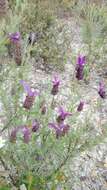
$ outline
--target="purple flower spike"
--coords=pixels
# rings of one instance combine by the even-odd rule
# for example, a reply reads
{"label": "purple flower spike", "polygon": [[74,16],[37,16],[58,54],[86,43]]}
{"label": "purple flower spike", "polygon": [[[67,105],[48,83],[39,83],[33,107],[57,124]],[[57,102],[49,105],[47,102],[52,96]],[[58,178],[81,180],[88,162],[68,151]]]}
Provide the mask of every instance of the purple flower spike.
{"label": "purple flower spike", "polygon": [[72,115],[72,113],[68,112],[67,112],[62,108],[64,107],[60,107],[58,111],[59,115],[57,118],[57,122],[60,123],[62,123],[66,118],[67,117]]}
{"label": "purple flower spike", "polygon": [[82,101],[81,100],[77,108],[78,113],[79,112],[82,111],[84,106],[84,102]]}
{"label": "purple flower spike", "polygon": [[29,128],[25,126],[22,130],[24,139],[24,142],[28,144],[30,140],[30,132]]}
{"label": "purple flower spike", "polygon": [[60,80],[58,76],[54,76],[53,81],[52,79],[53,87],[51,91],[51,94],[54,95],[56,95],[57,94],[59,90]]}
{"label": "purple flower spike", "polygon": [[28,96],[32,97],[33,96],[38,96],[39,94],[39,92],[37,91],[32,91],[30,85],[29,87],[29,83],[28,85],[24,80],[21,80],[20,82],[23,86],[25,91],[28,95]]}
{"label": "purple flower spike", "polygon": [[23,106],[24,108],[29,110],[33,105],[33,104],[35,100],[35,96],[26,96],[25,100],[23,104]]}
{"label": "purple flower spike", "polygon": [[60,137],[61,136],[62,136],[63,129],[60,128],[59,125],[58,125],[54,123],[50,123],[49,126],[49,127],[54,129],[56,134],[56,138]]}
{"label": "purple flower spike", "polygon": [[15,32],[17,33],[13,33],[9,34],[9,37],[11,41],[15,43],[16,42],[20,40],[21,36],[20,37],[20,32]]}
{"label": "purple flower spike", "polygon": [[49,123],[49,127],[52,128],[54,128],[56,131],[58,128],[57,124],[53,123]]}
{"label": "purple flower spike", "polygon": [[31,87],[24,81],[22,79],[20,82],[23,86],[25,91],[27,94],[26,98],[23,105],[24,108],[29,109],[31,108],[35,99],[36,98],[34,97],[39,95],[39,92],[37,91],[32,91]]}
{"label": "purple flower spike", "polygon": [[39,122],[35,119],[32,124],[32,132],[36,132],[40,127],[40,126]]}
{"label": "purple flower spike", "polygon": [[11,143],[12,142],[15,142],[16,141],[17,133],[19,129],[18,127],[14,129],[11,131],[10,138]]}
{"label": "purple flower spike", "polygon": [[60,126],[59,126],[62,132],[62,136],[65,136],[68,132],[70,128],[71,127],[67,124],[62,123]]}
{"label": "purple flower spike", "polygon": [[53,85],[59,85],[60,83],[59,77],[56,75],[55,75],[52,81]]}
{"label": "purple flower spike", "polygon": [[66,135],[64,134],[67,134],[69,130],[70,126],[66,124],[63,123],[61,124],[50,123],[49,126],[54,129],[55,129],[56,137],[57,138],[64,136]]}
{"label": "purple flower spike", "polygon": [[83,56],[79,56],[77,61],[76,70],[76,77],[78,80],[82,80],[84,75],[84,66],[86,62],[86,57],[85,56],[81,57]]}
{"label": "purple flower spike", "polygon": [[104,83],[102,82],[100,82],[99,85],[98,93],[102,99],[105,99],[106,95]]}
{"label": "purple flower spike", "polygon": [[78,60],[77,64],[81,65],[85,65],[86,61],[86,57],[85,56],[81,57],[83,56],[79,56],[78,59]]}
{"label": "purple flower spike", "polygon": [[14,32],[16,33],[10,33],[8,36],[10,43],[8,44],[9,52],[10,52],[12,57],[13,57],[17,65],[20,66],[22,62],[22,47],[21,40],[21,36],[19,32]]}

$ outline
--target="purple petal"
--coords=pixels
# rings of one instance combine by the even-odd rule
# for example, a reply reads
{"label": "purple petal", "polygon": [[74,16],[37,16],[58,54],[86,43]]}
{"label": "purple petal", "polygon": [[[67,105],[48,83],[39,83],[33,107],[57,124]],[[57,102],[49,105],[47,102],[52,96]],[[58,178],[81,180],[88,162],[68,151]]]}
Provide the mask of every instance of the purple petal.
{"label": "purple petal", "polygon": [[12,130],[10,136],[10,140],[11,142],[15,142],[16,140],[17,133],[19,129],[17,126],[16,128]]}
{"label": "purple petal", "polygon": [[55,85],[56,86],[57,84],[57,87],[60,83],[60,80],[58,76],[56,74],[53,78],[52,82],[54,86]]}
{"label": "purple petal", "polygon": [[35,92],[32,92],[31,87],[23,80],[20,81],[20,82],[23,86],[26,93],[30,96],[34,96]]}
{"label": "purple petal", "polygon": [[99,89],[104,89],[104,83],[101,81],[99,84]]}
{"label": "purple petal", "polygon": [[58,128],[58,126],[54,123],[49,123],[49,127],[52,128],[54,128],[56,131]]}
{"label": "purple petal", "polygon": [[78,59],[77,63],[80,65],[84,65],[86,62],[86,57],[84,56],[79,56]]}
{"label": "purple petal", "polygon": [[72,113],[65,111],[63,107],[59,107],[58,112],[60,115],[65,116],[71,116],[72,114]]}
{"label": "purple petal", "polygon": [[58,113],[60,114],[64,113],[64,111],[63,107],[60,106],[58,109]]}
{"label": "purple petal", "polygon": [[54,123],[50,123],[49,125],[50,127],[55,129],[56,134],[56,138],[58,138],[65,135],[66,134],[67,134],[70,127],[69,125],[63,123],[59,124],[58,125]]}
{"label": "purple petal", "polygon": [[32,124],[32,131],[35,132],[39,129],[40,125],[38,121],[35,119]]}
{"label": "purple petal", "polygon": [[35,96],[39,96],[40,94],[41,93],[37,90],[35,90],[35,91],[31,93]]}
{"label": "purple petal", "polygon": [[9,38],[14,42],[18,41],[19,39],[20,41],[20,32],[15,32],[17,33],[13,33],[9,34]]}
{"label": "purple petal", "polygon": [[30,139],[30,130],[26,127],[25,126],[22,130],[24,137],[24,141],[25,143],[29,143]]}
{"label": "purple petal", "polygon": [[67,117],[72,115],[72,113],[68,112],[67,112],[62,108],[64,107],[59,107],[58,112],[59,114],[57,118],[56,119],[58,123],[59,124],[63,123],[66,118]]}

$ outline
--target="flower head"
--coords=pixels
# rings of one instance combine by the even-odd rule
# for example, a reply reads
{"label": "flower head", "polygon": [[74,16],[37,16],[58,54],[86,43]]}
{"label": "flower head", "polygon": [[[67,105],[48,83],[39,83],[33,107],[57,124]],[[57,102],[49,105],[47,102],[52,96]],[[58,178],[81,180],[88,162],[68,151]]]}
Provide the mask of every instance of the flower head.
{"label": "flower head", "polygon": [[23,85],[24,89],[28,96],[32,97],[33,96],[38,96],[39,94],[39,92],[37,91],[32,91],[32,90],[28,83],[27,83],[23,80],[22,80],[19,82]]}
{"label": "flower head", "polygon": [[84,56],[79,56],[77,62],[78,65],[83,65],[81,66],[85,65],[86,61],[86,57]]}
{"label": "flower head", "polygon": [[58,125],[54,123],[49,123],[49,127],[54,129],[57,130],[58,129]]}
{"label": "flower head", "polygon": [[29,143],[30,139],[30,135],[31,137],[30,132],[30,131],[28,127],[26,126],[24,126],[22,130],[23,134],[24,140],[25,143]]}
{"label": "flower head", "polygon": [[79,106],[78,104],[77,111],[79,112],[83,110],[84,105],[84,101],[80,101]]}
{"label": "flower head", "polygon": [[16,33],[10,33],[8,36],[8,38],[10,42],[8,46],[9,47],[9,51],[14,58],[15,61],[18,66],[20,66],[22,62],[22,49],[21,40],[21,36],[19,32],[14,32]]}
{"label": "flower head", "polygon": [[40,126],[39,122],[35,119],[32,124],[32,132],[36,132],[40,127]]}
{"label": "flower head", "polygon": [[86,60],[85,56],[79,56],[77,61],[76,70],[76,77],[78,80],[82,80],[84,75],[84,66],[86,62]]}
{"label": "flower head", "polygon": [[63,129],[63,133],[62,134],[63,136],[68,133],[68,132],[70,128],[71,127],[67,124],[62,123],[60,127]]}
{"label": "flower head", "polygon": [[56,134],[56,138],[58,138],[62,136],[66,136],[64,135],[67,134],[69,130],[70,126],[66,124],[63,123],[59,124],[51,123],[50,122],[49,127],[54,129]]}
{"label": "flower head", "polygon": [[31,87],[24,81],[22,79],[20,82],[23,86],[25,91],[27,94],[26,98],[23,105],[24,108],[29,109],[31,108],[35,99],[36,98],[34,97],[39,95],[39,92],[37,91],[32,91]]}
{"label": "flower head", "polygon": [[10,140],[11,142],[15,142],[17,137],[17,134],[19,130],[19,127],[16,127],[16,128],[12,130],[10,136]]}
{"label": "flower head", "polygon": [[63,109],[63,107],[59,107],[58,112],[59,114],[57,118],[57,122],[60,123],[64,121],[67,117],[72,115],[72,113],[68,112]]}
{"label": "flower head", "polygon": [[[29,143],[31,136],[31,128],[30,130],[29,126],[25,125],[21,125],[12,130],[10,136],[10,140],[11,142],[15,142],[17,137],[17,133],[20,132],[21,132],[22,135],[23,133],[24,143]],[[34,126],[34,122],[32,125],[32,130]]]}
{"label": "flower head", "polygon": [[20,32],[17,32],[9,34],[9,39],[13,42],[15,43],[19,41],[21,37]]}
{"label": "flower head", "polygon": [[55,75],[52,81],[53,85],[51,92],[52,95],[56,95],[58,93],[59,89],[60,81],[59,77]]}
{"label": "flower head", "polygon": [[102,82],[100,82],[99,85],[98,94],[99,94],[101,98],[105,99],[106,95],[104,83]]}

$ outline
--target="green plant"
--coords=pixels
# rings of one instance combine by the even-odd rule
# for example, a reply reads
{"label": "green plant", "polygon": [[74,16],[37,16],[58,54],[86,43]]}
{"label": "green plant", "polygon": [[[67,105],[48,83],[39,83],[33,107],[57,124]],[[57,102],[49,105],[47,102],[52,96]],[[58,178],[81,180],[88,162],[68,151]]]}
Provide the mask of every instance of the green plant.
{"label": "green plant", "polygon": [[[98,126],[102,131],[101,135],[93,132],[95,129],[91,119],[95,112],[101,107],[105,97],[105,91],[104,86],[100,85],[99,95],[97,105],[95,103],[93,110],[88,110],[84,116],[84,119],[81,119],[80,115],[84,108],[84,101],[79,100],[83,98],[83,94],[81,86],[84,75],[84,70],[86,78],[88,75],[92,60],[93,47],[95,47],[96,42],[103,40],[106,33],[105,21],[106,13],[93,5],[94,6],[84,10],[84,25],[86,29],[82,38],[89,47],[88,57],[86,67],[83,67],[84,61],[79,64],[77,71],[78,76],[72,80],[71,93],[68,102],[64,100],[63,104],[69,112],[65,111],[61,104],[60,97],[63,98],[61,91],[63,87],[57,75],[51,83],[50,79],[45,81],[46,89],[41,89],[39,93],[35,88],[39,88],[35,81],[31,81],[32,68],[31,61],[31,52],[34,56],[43,58],[46,64],[51,64],[55,63],[57,68],[63,69],[67,54],[67,50],[69,46],[69,35],[64,27],[63,23],[58,25],[58,22],[54,20],[53,14],[50,9],[43,10],[45,1],[18,1],[10,1],[11,12],[8,20],[3,21],[0,30],[0,52],[2,56],[0,59],[2,65],[0,73],[0,106],[2,110],[0,114],[0,118],[3,120],[0,131],[2,136],[5,134],[5,141],[0,149],[0,161],[5,170],[8,171],[8,178],[11,187],[15,185],[18,189],[23,184],[25,184],[28,190],[35,189],[42,190],[50,189],[55,190],[60,187],[66,190],[71,189],[74,181],[73,175],[71,173],[70,166],[73,165],[73,158],[83,152],[104,141],[107,136],[107,130],[105,124]],[[23,55],[20,67],[17,66],[13,58],[9,58],[7,54],[3,56],[7,53],[6,46],[8,43],[8,33],[13,33],[17,31],[22,31],[22,45],[23,43],[22,55]],[[39,40],[33,44],[28,45],[26,37],[30,31],[36,32],[41,32],[42,34]],[[99,33],[94,40],[92,30],[97,24],[102,26],[101,31],[105,28],[105,32],[103,36]],[[49,5],[49,1],[46,1],[45,6]],[[77,105],[79,101],[83,104],[79,104],[79,110]],[[104,25],[102,25],[102,20],[104,21]],[[85,33],[87,38],[84,38]],[[63,3],[67,3],[64,0]],[[92,85],[90,89],[91,92]]]}

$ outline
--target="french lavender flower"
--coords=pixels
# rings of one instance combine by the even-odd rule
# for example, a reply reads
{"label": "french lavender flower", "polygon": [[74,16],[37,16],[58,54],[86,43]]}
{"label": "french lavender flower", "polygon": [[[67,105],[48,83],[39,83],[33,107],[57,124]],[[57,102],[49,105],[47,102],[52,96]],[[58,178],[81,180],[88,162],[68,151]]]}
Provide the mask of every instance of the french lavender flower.
{"label": "french lavender flower", "polygon": [[[67,124],[62,123],[60,126],[60,128],[64,129],[62,130],[63,132],[62,131],[62,136],[66,136],[64,135],[68,134],[68,132],[70,128],[71,127]],[[58,138],[58,137],[57,136],[57,138]]]}
{"label": "french lavender flower", "polygon": [[102,82],[100,82],[99,85],[98,94],[99,94],[101,98],[105,99],[106,95],[104,83]]}
{"label": "french lavender flower", "polygon": [[24,140],[23,138],[24,142],[25,143],[29,143],[31,136],[31,130],[27,127],[29,126],[23,125],[21,126],[19,126],[12,130],[10,136],[10,142],[14,143],[15,141],[16,143],[17,133],[20,132],[22,133],[20,134],[24,134],[23,135]]}
{"label": "french lavender flower", "polygon": [[60,80],[58,76],[54,76],[53,81],[52,79],[53,86],[51,92],[52,95],[56,95],[57,94],[59,90]]}
{"label": "french lavender flower", "polygon": [[11,43],[11,47],[13,51],[13,55],[16,63],[17,65],[21,65],[22,61],[22,57],[21,44],[21,36],[19,32],[15,32],[17,33],[13,33],[9,34],[9,38]]}
{"label": "french lavender flower", "polygon": [[9,36],[10,40],[15,43],[21,39],[20,33],[18,32],[14,33],[10,33]]}
{"label": "french lavender flower", "polygon": [[77,108],[77,111],[80,112],[83,110],[84,105],[84,101],[80,101],[80,102]]}
{"label": "french lavender flower", "polygon": [[2,18],[6,15],[7,11],[7,0],[0,0],[0,18]]}
{"label": "french lavender flower", "polygon": [[76,68],[76,77],[78,80],[82,80],[84,75],[84,66],[86,62],[86,57],[84,56],[79,56],[77,61]]}
{"label": "french lavender flower", "polygon": [[40,126],[39,122],[35,119],[32,124],[32,132],[37,132],[40,127]]}
{"label": "french lavender flower", "polygon": [[39,92],[37,91],[32,91],[31,87],[24,81],[22,79],[20,82],[23,86],[25,91],[27,94],[26,98],[23,105],[24,108],[29,109],[32,107],[35,99],[35,97],[39,95]]}
{"label": "french lavender flower", "polygon": [[30,129],[26,126],[24,126],[22,130],[24,140],[25,141],[23,142],[28,144],[30,140],[31,136],[31,134]]}
{"label": "french lavender flower", "polygon": [[10,138],[10,142],[16,142],[17,134],[19,130],[19,127],[17,127],[11,131]]}
{"label": "french lavender flower", "polygon": [[58,123],[62,123],[67,117],[72,115],[72,113],[68,112],[63,109],[63,107],[59,107],[58,111],[59,115],[58,114],[57,121]]}
{"label": "french lavender flower", "polygon": [[68,132],[70,128],[71,127],[67,124],[62,123],[60,124],[51,123],[50,122],[49,127],[54,129],[56,134],[56,138],[58,138],[66,135]]}

